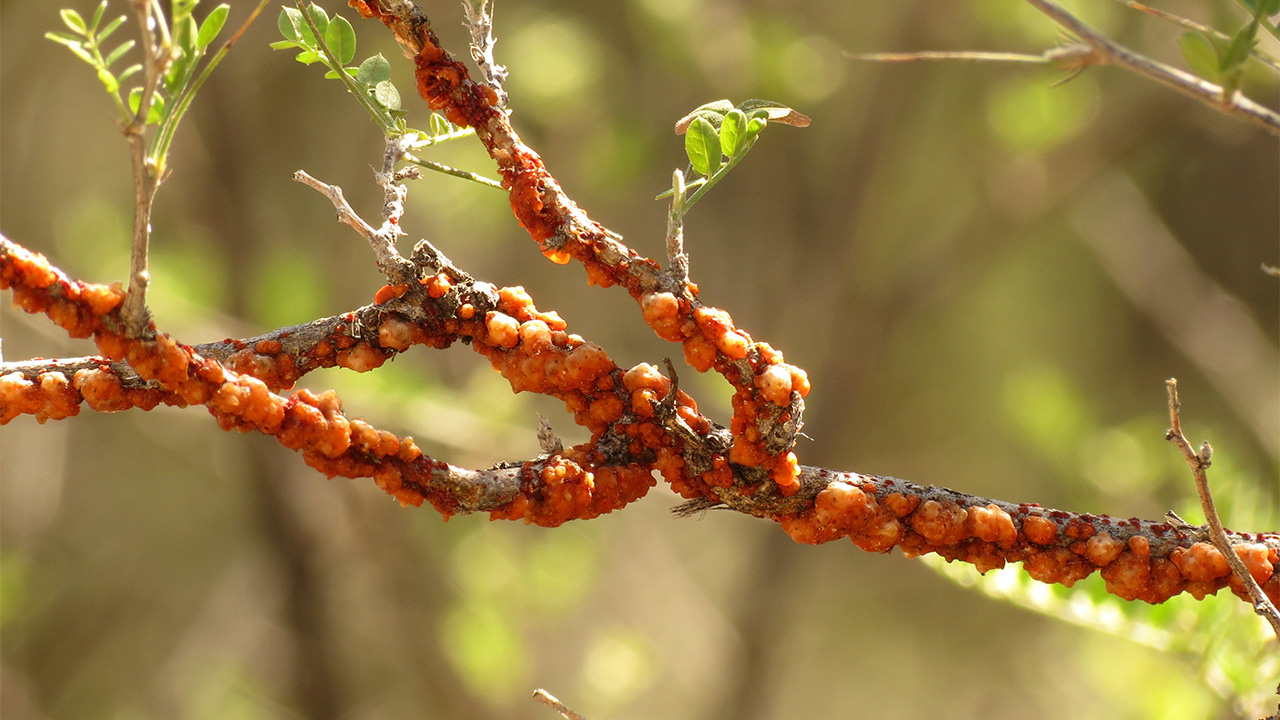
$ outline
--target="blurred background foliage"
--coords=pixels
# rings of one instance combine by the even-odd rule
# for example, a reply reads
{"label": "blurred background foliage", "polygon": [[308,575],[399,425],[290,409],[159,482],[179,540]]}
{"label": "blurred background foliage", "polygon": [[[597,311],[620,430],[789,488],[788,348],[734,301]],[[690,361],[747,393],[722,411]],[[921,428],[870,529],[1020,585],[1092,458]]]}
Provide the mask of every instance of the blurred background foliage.
{"label": "blurred background foliage", "polygon": [[[666,205],[653,201],[684,156],[673,121],[710,99],[769,97],[812,116],[812,128],[770,127],[754,154],[689,217],[685,241],[703,297],[808,371],[813,382],[801,461],[1095,513],[1158,518],[1169,507],[1199,522],[1189,472],[1166,442],[1165,377],[1180,377],[1189,435],[1215,443],[1213,481],[1228,527],[1276,529],[1280,440],[1277,280],[1258,270],[1277,261],[1280,203],[1277,140],[1123,71],[1101,68],[1054,88],[1063,72],[1019,66],[850,64],[840,53],[929,49],[1039,52],[1061,40],[1053,24],[1016,0],[874,3],[779,0],[522,0],[497,6],[497,58],[508,66],[515,125],[578,202],[642,253],[661,258]],[[1263,625],[1230,595],[1139,607],[1102,597],[1096,576],[1072,591],[1032,584],[1015,571],[987,577],[836,545],[800,547],[770,524],[722,512],[680,522],[664,487],[622,513],[550,530],[400,508],[367,482],[327,481],[268,439],[221,433],[202,411],[164,409],[37,424],[23,417],[0,432],[0,714],[7,718],[549,718],[527,695],[544,686],[590,718],[1008,717],[1216,718],[1257,711],[1280,675]],[[249,335],[362,306],[381,283],[368,250],[317,194],[289,180],[297,168],[339,185],[368,218],[380,207],[369,169],[382,156],[380,135],[337,85],[265,46],[276,37],[272,10],[255,25],[203,89],[174,145],[173,174],[157,195],[151,300],[158,324],[187,343]],[[96,3],[0,1],[0,203],[3,232],[85,280],[125,279],[132,195],[125,147],[93,72],[44,37],[64,5],[88,15]],[[349,414],[414,438],[430,454],[470,467],[536,455],[536,412],[572,442],[584,439],[553,400],[514,395],[481,357],[464,348],[410,352],[374,373],[316,372],[304,384],[341,392]],[[626,366],[680,354],[647,331],[624,293],[586,288],[580,269],[548,264],[516,224],[501,192],[434,174],[413,185],[404,225],[481,279],[524,287]],[[1177,65],[1179,29],[1103,0],[1069,5],[1118,40]],[[7,359],[92,353],[5,303],[1,318]],[[1233,31],[1245,18],[1231,3],[1172,0],[1161,7]],[[680,378],[713,418],[728,419],[728,385],[690,372]],[[447,47],[466,55],[457,3],[426,6]],[[491,175],[477,143],[461,140],[426,157]],[[402,56],[386,31],[351,17],[365,55]],[[1274,108],[1276,77],[1250,73],[1245,91]],[[425,107],[407,96],[411,125],[426,126]],[[394,61],[393,78],[408,93],[410,65]],[[236,27],[253,3],[234,0],[229,27]]]}

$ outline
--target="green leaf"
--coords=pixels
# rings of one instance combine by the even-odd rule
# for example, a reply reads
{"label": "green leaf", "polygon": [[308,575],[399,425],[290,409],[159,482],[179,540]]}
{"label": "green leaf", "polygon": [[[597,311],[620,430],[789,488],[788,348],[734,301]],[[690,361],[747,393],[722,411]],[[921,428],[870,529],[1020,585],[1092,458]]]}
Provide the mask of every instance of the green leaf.
{"label": "green leaf", "polygon": [[211,11],[199,28],[197,39],[197,45],[202,50],[208,48],[216,38],[224,26],[229,13],[229,4],[220,4]]}
{"label": "green leaf", "polygon": [[66,26],[74,32],[82,36],[87,35],[87,28],[84,20],[75,10],[69,9],[61,9],[60,14],[61,18]]}
{"label": "green leaf", "polygon": [[135,46],[135,41],[129,40],[122,44],[110,53],[104,60],[104,67],[108,68],[120,59],[131,49]]}
{"label": "green leaf", "polygon": [[75,47],[79,48],[83,47],[83,42],[81,38],[67,33],[50,31],[45,33],[46,38],[57,43],[70,47]]}
{"label": "green leaf", "polygon": [[195,58],[191,54],[184,52],[170,65],[164,76],[164,87],[171,94],[176,95],[186,83],[195,62]]}
{"label": "green leaf", "polygon": [[287,49],[300,47],[296,42],[288,40],[283,40],[270,43],[269,47],[275,50]]}
{"label": "green leaf", "polygon": [[[358,72],[358,69],[354,67],[347,67],[342,69],[346,74],[353,78],[355,78]],[[324,77],[327,79],[338,79],[340,76],[336,70],[330,70],[325,73]]]}
{"label": "green leaf", "polygon": [[88,33],[93,34],[98,27],[105,13],[107,6],[107,0],[103,0],[96,9],[90,22],[88,28]]}
{"label": "green leaf", "polygon": [[100,67],[97,71],[98,78],[102,82],[108,93],[113,94],[117,92],[119,88],[119,82],[115,76],[110,73],[105,67]]}
{"label": "green leaf", "polygon": [[172,0],[172,16],[174,24],[177,25],[185,19],[190,17],[199,0]]}
{"label": "green leaf", "polygon": [[380,53],[368,58],[360,64],[356,79],[361,85],[372,86],[382,81],[390,79],[391,69],[390,63]]}
{"label": "green leaf", "polygon": [[735,108],[725,115],[720,128],[719,138],[722,151],[724,155],[732,159],[741,151],[745,151],[745,146],[741,142],[746,132],[747,126],[747,117],[741,110]]}
{"label": "green leaf", "polygon": [[174,31],[174,38],[178,46],[186,56],[194,59],[201,55],[201,50],[197,43],[198,31],[198,25],[194,18],[188,15],[175,24]]}
{"label": "green leaf", "polygon": [[120,16],[111,21],[102,31],[97,34],[97,40],[100,45],[104,41],[120,27],[126,20],[126,16]]}
{"label": "green leaf", "polygon": [[[302,12],[295,8],[285,7],[278,21],[278,27],[285,38],[299,43],[302,47],[313,48],[317,47],[316,37],[304,18]],[[327,26],[327,17],[320,17],[324,24],[318,21],[317,25],[323,32],[323,28]],[[319,10],[319,15],[324,16],[323,10]],[[316,16],[313,12],[312,17],[316,21]]]}
{"label": "green leaf", "polygon": [[48,39],[63,45],[67,47],[75,55],[96,68],[98,64],[95,59],[89,52],[85,50],[82,42],[74,36],[64,33],[48,32],[44,35]]}
{"label": "green leaf", "polygon": [[[152,102],[147,114],[146,124],[157,124],[163,117],[165,102],[164,97],[156,93],[152,93]],[[128,98],[128,103],[131,113],[136,115],[141,101],[142,91],[142,87],[135,87],[130,92]]]}
{"label": "green leaf", "polygon": [[401,97],[397,88],[388,80],[383,80],[374,86],[373,96],[376,101],[384,107],[390,110],[399,110],[401,106]]}
{"label": "green leaf", "polygon": [[789,107],[777,102],[757,99],[749,99],[739,104],[738,108],[752,118],[762,118],[769,122],[775,122],[800,127],[806,127],[810,125],[811,119]]}
{"label": "green leaf", "polygon": [[310,50],[305,50],[297,55],[295,59],[299,62],[308,65],[313,64],[321,60],[321,56],[318,51]]}
{"label": "green leaf", "polygon": [[686,133],[686,153],[694,170],[703,175],[709,176],[720,166],[722,153],[718,136],[716,129],[708,119],[699,116],[695,118],[688,127]]}
{"label": "green leaf", "polygon": [[143,68],[141,64],[135,64],[128,67],[117,76],[117,81],[122,83],[128,78],[142,71]]}
{"label": "green leaf", "polygon": [[325,31],[325,41],[333,55],[337,58],[339,63],[343,65],[349,64],[355,56],[356,44],[356,37],[352,26],[343,16],[336,16]]}
{"label": "green leaf", "polygon": [[[321,35],[326,33],[330,21],[329,17],[322,8],[312,3],[307,7],[306,11],[307,15],[311,17],[312,21]],[[303,24],[309,32],[310,29],[304,21]]]}
{"label": "green leaf", "polygon": [[1256,33],[1258,25],[1252,21],[1236,32],[1226,50],[1220,58],[1219,69],[1224,75],[1243,64],[1256,44],[1257,44]]}
{"label": "green leaf", "polygon": [[1280,13],[1280,0],[1243,0],[1244,4],[1252,11],[1257,12],[1260,6],[1262,16],[1271,16]]}
{"label": "green leaf", "polygon": [[284,7],[278,17],[277,22],[278,29],[282,36],[288,41],[297,42],[299,38],[298,26],[294,19],[296,17],[300,18],[300,12],[294,8]]}
{"label": "green leaf", "polygon": [[700,106],[677,122],[675,128],[675,134],[684,134],[695,119],[700,117],[708,121],[715,128],[719,128],[726,113],[733,109],[732,101],[725,99],[707,103]]}
{"label": "green leaf", "polygon": [[1197,32],[1186,32],[1179,38],[1178,45],[1184,60],[1191,71],[1198,76],[1212,82],[1219,82],[1219,59],[1218,54],[1211,41],[1202,34]]}
{"label": "green leaf", "polygon": [[438,114],[433,112],[430,117],[429,122],[432,137],[446,134],[450,132],[451,127],[447,120]]}
{"label": "green leaf", "polygon": [[767,120],[758,117],[754,117],[749,120],[744,138],[741,142],[743,146],[749,146],[767,125]]}

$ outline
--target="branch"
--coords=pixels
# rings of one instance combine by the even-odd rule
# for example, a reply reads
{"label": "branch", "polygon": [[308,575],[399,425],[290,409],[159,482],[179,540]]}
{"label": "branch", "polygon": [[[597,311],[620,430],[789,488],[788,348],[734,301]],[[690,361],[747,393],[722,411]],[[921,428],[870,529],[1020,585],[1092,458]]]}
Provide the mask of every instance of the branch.
{"label": "branch", "polygon": [[[797,427],[803,398],[811,389],[805,371],[785,363],[783,355],[735,326],[729,313],[699,302],[697,285],[662,270],[658,262],[639,255],[594,221],[565,194],[535,151],[520,140],[491,87],[471,80],[467,68],[442,48],[425,15],[408,0],[349,0],[364,17],[382,20],[414,60],[417,89],[429,106],[455,125],[474,128],[502,175],[516,217],[549,259],[562,264],[575,259],[584,265],[589,283],[602,286],[621,285],[639,302],[646,323],[664,340],[682,343],[686,361],[701,373],[714,368],[734,387],[731,460],[735,464],[733,481],[790,494],[798,491],[798,461],[792,450],[796,438],[785,429]],[[674,485],[685,497],[701,497],[727,481],[709,467],[699,475],[687,475]]]}
{"label": "branch", "polygon": [[1214,109],[1265,130],[1271,134],[1280,136],[1280,115],[1236,92],[1227,92],[1221,87],[1178,69],[1146,57],[1112,41],[1050,0],[1026,0],[1033,6],[1093,49],[1099,57],[1099,64],[1117,65],[1173,89]]}
{"label": "branch", "polygon": [[1206,470],[1211,464],[1212,449],[1208,442],[1203,443],[1199,451],[1194,451],[1181,430],[1180,403],[1177,391],[1177,380],[1172,378],[1166,381],[1168,391],[1171,426],[1165,437],[1175,444],[1182,452],[1192,472],[1208,527],[1208,534],[1214,546],[1230,568],[1236,580],[1242,587],[1247,598],[1252,602],[1255,612],[1270,623],[1280,643],[1280,612],[1264,592],[1239,554],[1251,552],[1251,548],[1245,547],[1234,548],[1223,527],[1209,490]]}
{"label": "branch", "polygon": [[[719,507],[777,521],[796,542],[815,544],[846,537],[863,550],[885,552],[899,546],[909,558],[930,552],[986,570],[1019,561],[1036,580],[1070,585],[1100,569],[1111,594],[1156,603],[1183,591],[1201,598],[1231,584],[1229,571],[1217,550],[1181,525],[1047,509],[1034,504],[1004,502],[890,478],[811,467],[800,467],[798,491],[790,495],[739,483],[725,447],[729,433],[698,414],[691,400],[648,364],[623,372],[596,346],[564,333],[559,317],[538,312],[522,289],[460,283],[441,293],[444,270],[373,306],[297,329],[278,330],[272,339],[223,342],[221,349],[240,348],[223,364],[161,334],[149,341],[127,338],[113,331],[122,291],[71,280],[40,257],[0,237],[0,288],[13,288],[18,307],[44,313],[76,337],[94,336],[106,356],[127,359],[140,378],[156,384],[177,405],[205,404],[223,428],[260,431],[303,453],[307,463],[332,476],[369,477],[406,505],[428,501],[443,514],[487,511],[493,519],[521,519],[546,526],[593,516],[621,507],[648,492],[655,468],[678,490],[689,473],[710,474],[719,482],[682,508],[684,515]],[[468,340],[519,390],[546,393],[563,399],[579,423],[592,431],[592,441],[546,458],[474,472],[422,456],[412,441],[344,417],[337,396],[299,391],[286,401],[272,394],[256,372],[281,383],[283,368],[298,373],[309,366],[296,357],[368,370],[413,343],[443,348],[456,339]],[[0,418],[18,414],[25,393],[67,389],[66,367],[35,362],[6,365],[0,380]],[[1280,533],[1228,533],[1269,597],[1280,596]],[[81,373],[109,382],[114,364],[77,369],[75,387],[89,395]]]}

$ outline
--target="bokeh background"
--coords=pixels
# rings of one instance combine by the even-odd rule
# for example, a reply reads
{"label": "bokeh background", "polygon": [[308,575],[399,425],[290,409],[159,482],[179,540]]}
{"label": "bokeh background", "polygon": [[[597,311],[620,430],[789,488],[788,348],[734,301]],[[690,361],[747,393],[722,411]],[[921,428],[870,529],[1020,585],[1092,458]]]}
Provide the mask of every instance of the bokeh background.
{"label": "bokeh background", "polygon": [[[524,0],[497,5],[498,59],[508,65],[515,125],[578,202],[642,253],[661,258],[666,205],[653,200],[684,160],[673,121],[710,99],[767,97],[812,116],[811,128],[770,127],[750,157],[691,214],[685,240],[702,296],[811,374],[802,461],[1080,511],[1155,518],[1172,508],[1199,522],[1189,472],[1166,441],[1165,377],[1181,379],[1188,434],[1216,445],[1213,479],[1228,526],[1276,530],[1280,444],[1279,281],[1258,268],[1280,260],[1280,156],[1277,139],[1117,69],[1095,69],[1057,87],[1065,72],[1019,65],[855,65],[842,51],[982,50],[1039,52],[1062,40],[1054,25],[1017,0],[876,3],[784,0]],[[1261,625],[1235,598],[1177,599],[1157,609],[1101,600],[1096,576],[1066,593],[1020,582],[1015,572],[983,590],[950,580],[924,561],[861,552],[846,543],[799,547],[772,524],[724,512],[677,521],[665,486],[621,513],[552,530],[401,508],[366,481],[327,480],[266,438],[222,433],[201,409],[162,409],[41,424],[22,417],[0,431],[0,714],[7,718],[553,718],[528,695],[543,686],[589,718],[1220,718],[1250,711],[1232,696],[1268,694],[1280,673]],[[316,193],[289,180],[297,168],[343,187],[356,209],[376,217],[379,133],[337,84],[265,46],[277,38],[274,7],[249,32],[202,91],[175,144],[172,175],[157,195],[151,299],[158,324],[186,342],[243,337],[367,304],[381,282],[369,250]],[[41,35],[57,28],[60,6],[91,14],[94,2],[0,2],[0,230],[81,278],[108,283],[126,278],[132,193],[125,145],[92,70]],[[415,439],[430,454],[467,467],[535,456],[538,412],[571,442],[582,437],[554,400],[513,395],[484,359],[462,346],[446,351],[413,350],[373,373],[317,372],[304,385],[340,391],[348,413]],[[515,223],[501,192],[434,174],[413,185],[404,225],[482,280],[520,286],[626,365],[680,355],[643,326],[625,292],[586,287],[581,269],[549,264]],[[1117,39],[1178,65],[1178,28],[1104,0],[1069,6]],[[14,313],[7,300],[0,311],[6,360],[90,354],[43,320]],[[391,59],[414,126],[428,121],[389,33],[329,1],[357,25],[359,59],[379,51]],[[1233,31],[1245,17],[1229,2],[1167,2],[1162,7]],[[680,379],[714,418],[728,419],[728,385],[687,371]],[[466,55],[457,2],[426,5],[447,47]],[[460,140],[427,157],[492,175],[477,142]],[[1275,108],[1277,76],[1253,68],[1246,91]],[[234,0],[229,29],[255,4]]]}

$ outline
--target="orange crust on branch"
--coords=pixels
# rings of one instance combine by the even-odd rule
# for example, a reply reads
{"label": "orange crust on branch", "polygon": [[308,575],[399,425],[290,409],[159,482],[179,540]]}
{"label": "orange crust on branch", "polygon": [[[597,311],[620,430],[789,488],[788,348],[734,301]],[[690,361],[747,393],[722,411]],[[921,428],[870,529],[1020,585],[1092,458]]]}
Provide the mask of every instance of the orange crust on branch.
{"label": "orange crust on branch", "polygon": [[515,216],[549,259],[562,264],[574,258],[583,264],[589,283],[605,287],[621,284],[641,305],[645,321],[662,339],[683,344],[686,361],[701,373],[714,368],[735,387],[732,462],[747,471],[739,480],[754,485],[772,480],[783,495],[798,491],[798,461],[792,450],[809,384],[805,371],[784,363],[781,354],[735,326],[727,312],[700,304],[696,286],[664,274],[656,262],[641,256],[613,238],[564,193],[537,153],[519,139],[489,86],[471,80],[467,68],[444,50],[425,16],[413,3],[402,0],[349,0],[364,18],[375,18],[387,25],[414,61],[416,86],[427,105],[457,125],[473,127],[500,171]]}
{"label": "orange crust on branch", "polygon": [[[1099,570],[1109,592],[1124,599],[1158,603],[1185,591],[1200,599],[1225,587],[1248,602],[1243,585],[1233,576],[1223,556],[1193,528],[1178,527],[1169,523],[1049,510],[1034,504],[1013,504],[974,497],[943,488],[924,487],[896,479],[804,468],[805,496],[813,499],[799,510],[774,516],[795,542],[818,544],[846,537],[863,550],[885,553],[897,546],[908,558],[932,552],[947,559],[972,563],[981,573],[1018,561],[1035,580],[1069,586]],[[1280,533],[1230,533],[1232,547],[1273,602],[1280,600]]]}
{"label": "orange crust on branch", "polygon": [[[175,405],[204,405],[224,429],[265,433],[302,454],[307,463],[329,476],[368,477],[404,505],[429,503],[446,516],[460,512],[489,511],[496,517],[518,517],[547,526],[606,513],[644,495],[654,483],[649,464],[630,463],[617,467],[598,467],[604,457],[584,447],[508,468],[478,471],[457,468],[423,455],[413,442],[342,414],[340,400],[331,391],[317,396],[304,388],[285,399],[274,394],[265,382],[251,375],[238,373],[159,332],[150,340],[124,336],[118,310],[124,293],[118,288],[70,280],[42,257],[0,238],[0,289],[13,289],[15,305],[30,313],[44,313],[75,337],[93,337],[107,361],[126,361],[140,379],[158,384]],[[365,341],[355,342],[333,354],[338,365],[343,352],[384,357]],[[19,386],[16,394],[0,394],[0,416],[16,414],[15,398],[20,400],[27,390]],[[477,349],[493,349],[484,327],[473,321],[470,326]],[[507,309],[531,317],[539,313],[517,298]],[[278,350],[276,340],[256,343],[257,350]],[[56,370],[38,374],[48,386]],[[500,308],[505,296],[495,291]]]}
{"label": "orange crust on branch", "polygon": [[[1019,561],[1036,580],[1069,585],[1100,569],[1109,591],[1123,598],[1157,602],[1184,591],[1200,599],[1226,586],[1241,594],[1221,555],[1192,529],[1162,523],[1059,511],[995,501],[889,478],[800,467],[798,492],[790,495],[738,484],[725,454],[695,452],[671,430],[673,416],[695,435],[711,437],[718,432],[682,393],[671,393],[671,381],[646,363],[622,372],[598,347],[568,333],[556,314],[539,312],[522,288],[496,288],[484,283],[454,283],[436,274],[411,287],[379,293],[386,302],[335,318],[326,333],[353,333],[301,340],[292,328],[249,341],[227,341],[228,348],[252,349],[254,358],[295,351],[293,343],[369,348],[354,354],[383,357],[417,342],[443,347],[456,339],[468,340],[519,390],[542,392],[561,398],[592,435],[591,442],[535,461],[476,472],[424,457],[412,442],[343,415],[336,395],[298,391],[286,400],[271,393],[266,381],[233,371],[160,333],[152,340],[133,340],[118,334],[120,289],[71,281],[42,258],[0,237],[0,287],[13,288],[16,305],[31,312],[44,313],[77,337],[94,336],[105,355],[129,360],[139,379],[155,383],[171,405],[205,404],[223,428],[265,432],[302,453],[308,463],[331,476],[367,477],[405,504],[429,502],[445,515],[486,510],[493,519],[520,519],[543,526],[598,516],[642,496],[654,483],[652,469],[658,469],[677,491],[707,508],[722,503],[737,511],[774,519],[798,542],[819,543],[848,536],[862,550],[885,552],[897,546],[909,557],[929,552],[973,564],[983,571]],[[66,378],[97,372],[108,385],[120,376],[107,359],[41,363],[5,374],[0,386],[0,416],[14,412],[13,387],[20,401],[33,388],[9,379],[12,375],[54,396],[67,393]],[[1234,549],[1271,598],[1280,595],[1280,534],[1230,533]],[[278,367],[278,361],[242,361],[251,372]],[[110,387],[96,396],[117,403]],[[335,363],[342,351],[319,353]]]}

